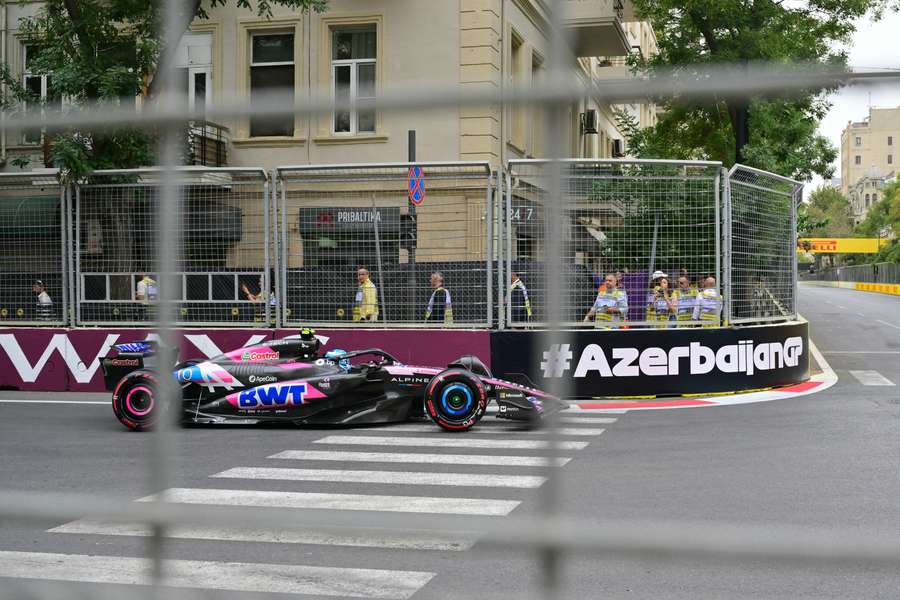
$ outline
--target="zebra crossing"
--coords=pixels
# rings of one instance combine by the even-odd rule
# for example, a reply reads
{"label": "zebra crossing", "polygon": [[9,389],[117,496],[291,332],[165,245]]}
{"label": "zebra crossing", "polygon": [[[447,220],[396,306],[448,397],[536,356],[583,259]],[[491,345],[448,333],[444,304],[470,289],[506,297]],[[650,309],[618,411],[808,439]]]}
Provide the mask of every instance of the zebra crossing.
{"label": "zebra crossing", "polygon": [[[280,509],[335,510],[458,515],[501,518],[509,514],[546,482],[545,474],[535,474],[535,468],[548,467],[562,468],[606,430],[596,425],[614,425],[619,415],[568,412],[560,420],[555,439],[549,439],[545,430],[519,430],[514,423],[500,423],[487,418],[469,433],[446,433],[428,423],[324,431],[303,448],[288,448],[209,475],[208,486],[173,488],[135,500],[144,503],[162,497],[175,503]],[[219,562],[199,556],[196,560],[163,559],[169,586],[247,592],[408,599],[440,574],[432,570],[407,570],[413,562],[397,560],[398,569],[372,569],[363,564],[306,565],[241,562]],[[177,540],[201,540],[235,544],[254,543],[353,548],[363,552],[379,550],[450,552],[469,551],[477,542],[477,532],[462,531],[451,534],[379,534],[378,529],[341,534],[332,530],[272,531],[240,527],[179,526],[167,529],[166,537]],[[0,551],[0,576],[109,584],[147,585],[150,559],[116,556]],[[148,526],[81,519],[52,528],[47,532],[60,536],[89,535],[111,538],[142,538],[152,535]],[[359,484],[377,486],[374,494],[347,487]],[[279,489],[256,489],[268,485]]]}

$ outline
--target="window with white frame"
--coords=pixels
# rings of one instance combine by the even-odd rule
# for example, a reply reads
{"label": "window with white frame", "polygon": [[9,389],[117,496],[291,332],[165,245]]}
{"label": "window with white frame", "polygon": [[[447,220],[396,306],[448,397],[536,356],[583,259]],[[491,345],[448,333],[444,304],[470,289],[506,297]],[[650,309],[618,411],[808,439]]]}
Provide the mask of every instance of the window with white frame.
{"label": "window with white frame", "polygon": [[861,163],[861,156],[858,155],[854,157],[854,161],[855,165],[860,165]]}
{"label": "window with white frame", "polygon": [[860,146],[861,144],[861,137],[857,136],[855,138],[855,144],[856,146]]}
{"label": "window with white frame", "polygon": [[[24,110],[29,116],[38,115],[43,115],[46,110],[61,110],[61,96],[53,91],[51,78],[49,75],[36,73],[33,68],[33,61],[38,53],[38,47],[26,45],[23,49],[23,78],[22,83],[25,90],[29,93],[30,99],[24,102]],[[40,128],[30,128],[23,131],[22,140],[24,144],[41,144],[43,140],[44,130]]]}
{"label": "window with white frame", "polygon": [[[269,93],[278,93],[289,102],[293,103],[295,84],[294,33],[269,33],[251,34],[250,95],[251,104],[257,98]],[[290,116],[253,116],[250,120],[250,137],[290,136],[294,136],[294,118]]]}
{"label": "window with white frame", "polygon": [[340,102],[343,106],[334,110],[332,121],[332,134],[347,134],[374,133],[376,128],[376,118],[375,103],[376,98],[377,34],[375,25],[367,25],[332,29],[332,91],[335,102]]}

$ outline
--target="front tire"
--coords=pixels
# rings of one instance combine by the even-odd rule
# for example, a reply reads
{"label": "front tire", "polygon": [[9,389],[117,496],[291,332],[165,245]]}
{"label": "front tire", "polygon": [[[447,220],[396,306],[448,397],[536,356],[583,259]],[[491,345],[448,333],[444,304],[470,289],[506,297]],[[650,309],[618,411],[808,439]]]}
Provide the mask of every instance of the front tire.
{"label": "front tire", "polygon": [[449,431],[462,431],[470,429],[483,417],[487,404],[487,396],[485,388],[480,379],[465,369],[451,368],[436,375],[428,384],[424,397],[426,412],[437,425]]}
{"label": "front tire", "polygon": [[120,381],[113,393],[112,401],[114,413],[120,422],[131,430],[140,431],[151,428],[158,420],[163,411],[159,404],[159,387],[157,377],[151,373],[138,371],[129,374]]}

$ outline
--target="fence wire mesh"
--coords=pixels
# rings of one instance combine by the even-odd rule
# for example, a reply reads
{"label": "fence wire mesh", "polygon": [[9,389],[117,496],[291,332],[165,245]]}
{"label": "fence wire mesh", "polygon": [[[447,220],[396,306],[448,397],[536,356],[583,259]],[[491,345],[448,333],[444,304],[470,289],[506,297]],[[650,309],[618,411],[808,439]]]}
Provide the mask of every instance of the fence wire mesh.
{"label": "fence wire mesh", "polygon": [[58,183],[56,170],[46,172],[0,175],[0,325],[59,325],[66,322],[68,309],[67,245],[68,241],[67,229],[66,196],[64,188]]}
{"label": "fence wire mesh", "polygon": [[[510,161],[506,205],[506,255],[509,278],[505,307],[509,326],[538,325],[544,320],[545,219],[550,209],[562,215],[562,273],[558,273],[558,282],[565,291],[561,309],[563,325],[576,326],[588,321],[598,328],[623,325],[655,327],[693,326],[704,323],[694,311],[699,293],[711,284],[718,293],[720,262],[720,163],[621,160],[564,160],[561,165],[561,206],[553,206],[549,201],[548,161]],[[528,307],[519,287],[527,286]],[[615,281],[615,289],[606,282],[608,275]]]}
{"label": "fence wire mesh", "polygon": [[[184,200],[184,209],[180,217],[183,233],[183,243],[175,269],[178,288],[174,294],[178,307],[177,316],[179,324],[268,326],[275,301],[272,286],[270,212],[267,177],[263,170],[185,168],[178,171],[177,181]],[[153,324],[160,295],[156,247],[158,236],[157,215],[162,171],[145,169],[137,170],[94,172],[86,183],[76,186],[76,262],[78,289],[77,324],[103,325],[124,324]]]}
{"label": "fence wire mesh", "polygon": [[739,323],[782,320],[796,316],[796,211],[802,184],[780,176],[740,165],[735,165],[729,173],[730,204],[728,237],[730,242],[729,287],[726,291],[731,323]]}
{"label": "fence wire mesh", "polygon": [[852,265],[821,269],[812,273],[801,273],[801,279],[821,281],[877,283],[886,284],[900,284],[900,264],[894,263],[874,263],[876,264]]}
{"label": "fence wire mesh", "polygon": [[[486,326],[490,321],[491,290],[490,235],[493,195],[491,172],[488,162],[294,167],[277,168],[279,191],[280,262],[283,287],[282,319],[284,324],[453,327]],[[416,206],[409,198],[419,192],[422,201]]]}

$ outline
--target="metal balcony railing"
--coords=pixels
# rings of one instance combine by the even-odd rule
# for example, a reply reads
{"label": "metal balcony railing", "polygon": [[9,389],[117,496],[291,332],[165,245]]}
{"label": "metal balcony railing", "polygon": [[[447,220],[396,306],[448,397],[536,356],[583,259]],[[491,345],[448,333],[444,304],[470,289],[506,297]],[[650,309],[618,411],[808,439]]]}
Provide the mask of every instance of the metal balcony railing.
{"label": "metal balcony railing", "polygon": [[195,166],[203,166],[218,167],[227,166],[227,150],[230,139],[230,131],[227,127],[208,121],[190,121],[187,128],[188,138],[188,153],[187,164]]}

